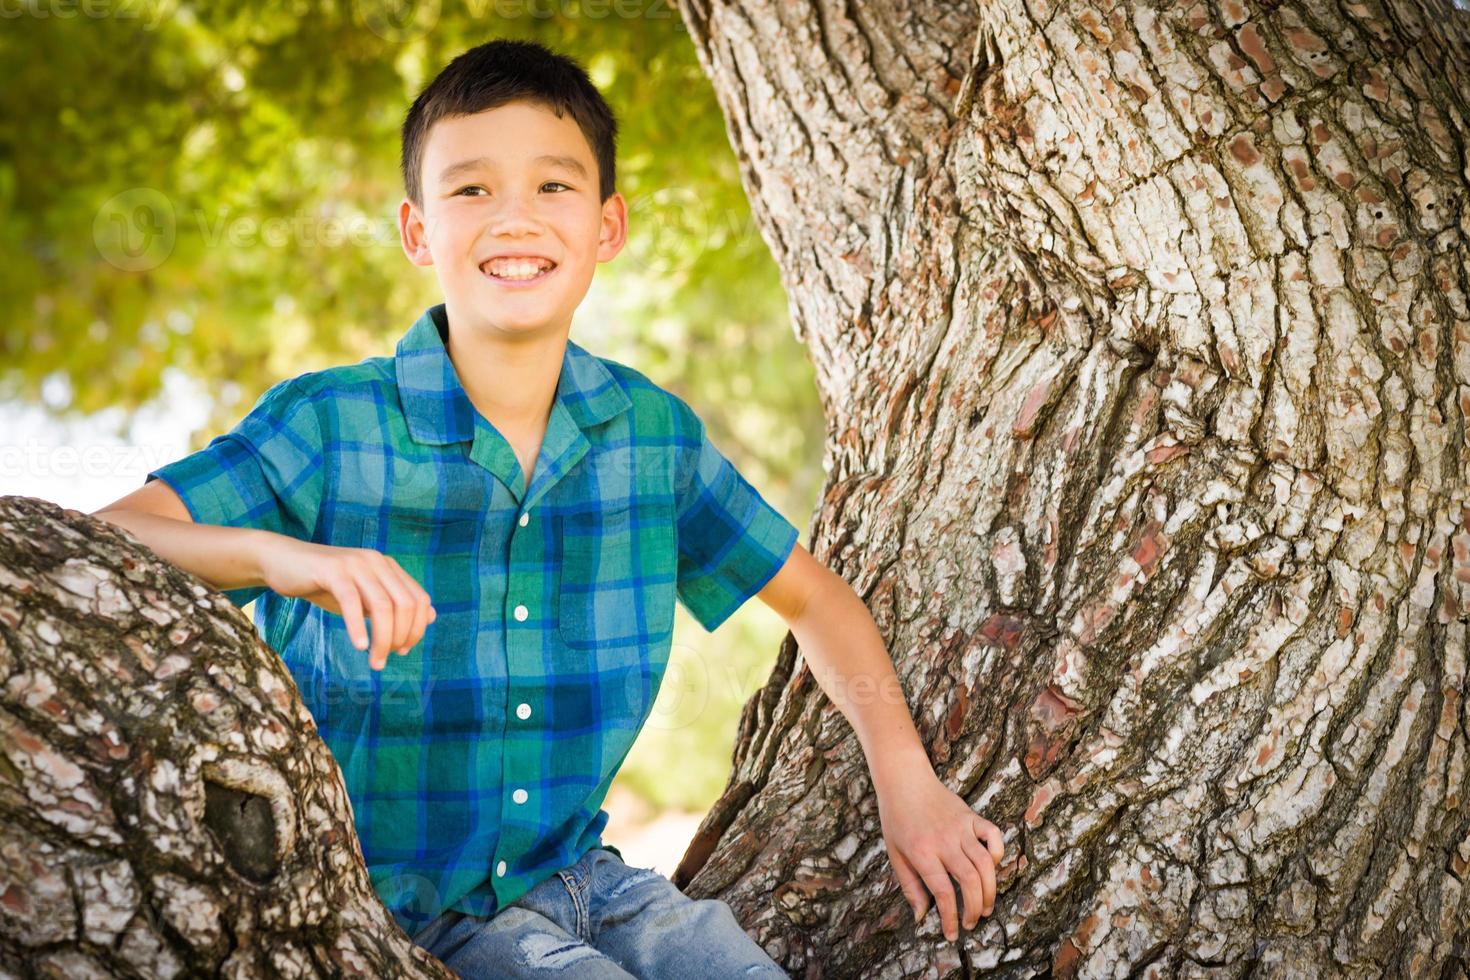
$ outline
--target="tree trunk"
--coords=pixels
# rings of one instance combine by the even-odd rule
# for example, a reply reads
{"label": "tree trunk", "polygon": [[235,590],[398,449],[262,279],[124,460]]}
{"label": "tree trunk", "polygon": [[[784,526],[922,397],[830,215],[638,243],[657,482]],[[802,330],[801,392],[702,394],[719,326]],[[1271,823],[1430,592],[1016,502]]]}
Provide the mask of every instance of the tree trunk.
{"label": "tree trunk", "polygon": [[0,853],[0,976],[105,977],[453,977],[440,962],[410,942],[377,897],[368,878],[341,775],[283,663],[232,604],[109,523],[32,497],[0,496]]}
{"label": "tree trunk", "polygon": [[679,0],[682,14],[721,104],[759,227],[781,268],[797,333],[811,351],[829,424],[825,494],[811,529],[812,549],[862,594],[885,636],[939,776],[1007,834],[995,914],[948,945],[932,912],[916,932],[888,861],[862,751],[788,636],[770,682],[744,708],[728,786],[674,875],[691,896],[718,896],[793,975],[824,976],[1406,976],[1466,976],[1466,623],[1470,616],[1470,513],[1466,424],[1470,409],[1469,212],[1470,16],[1443,2],[1060,4],[1045,0],[845,5]]}

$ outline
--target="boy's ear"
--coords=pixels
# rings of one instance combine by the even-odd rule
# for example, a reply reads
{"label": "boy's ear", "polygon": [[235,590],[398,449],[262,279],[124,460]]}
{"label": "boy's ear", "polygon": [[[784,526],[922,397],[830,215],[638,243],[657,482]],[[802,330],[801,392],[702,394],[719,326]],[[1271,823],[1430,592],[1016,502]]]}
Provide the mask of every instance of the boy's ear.
{"label": "boy's ear", "polygon": [[625,200],[620,192],[614,192],[602,206],[602,219],[598,249],[596,257],[598,262],[607,262],[614,258],[622,249],[626,241],[627,229],[627,212]]}
{"label": "boy's ear", "polygon": [[422,214],[409,198],[405,197],[400,204],[397,215],[402,247],[409,260],[416,265],[429,266],[433,264],[432,256],[429,250],[427,230]]}

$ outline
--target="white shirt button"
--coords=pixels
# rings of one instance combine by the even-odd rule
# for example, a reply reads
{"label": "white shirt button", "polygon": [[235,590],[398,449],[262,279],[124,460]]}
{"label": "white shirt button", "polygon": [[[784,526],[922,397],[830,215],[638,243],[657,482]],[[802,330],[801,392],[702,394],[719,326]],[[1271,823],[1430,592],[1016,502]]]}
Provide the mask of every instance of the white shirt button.
{"label": "white shirt button", "polygon": [[523,513],[519,519],[519,525],[523,527],[527,526],[529,519],[529,513]]}
{"label": "white shirt button", "polygon": [[497,865],[496,870],[497,876],[504,876],[506,872],[507,868],[506,862],[502,860]]}
{"label": "white shirt button", "polygon": [[522,703],[516,707],[516,713],[518,717],[523,720],[530,718],[531,713],[531,709],[528,703]]}
{"label": "white shirt button", "polygon": [[528,608],[524,605],[517,605],[514,610],[514,616],[517,621],[523,621],[527,619],[528,615]]}
{"label": "white shirt button", "polygon": [[513,796],[514,802],[518,804],[522,804],[526,802],[528,798],[527,792],[523,789],[518,789],[514,791]]}

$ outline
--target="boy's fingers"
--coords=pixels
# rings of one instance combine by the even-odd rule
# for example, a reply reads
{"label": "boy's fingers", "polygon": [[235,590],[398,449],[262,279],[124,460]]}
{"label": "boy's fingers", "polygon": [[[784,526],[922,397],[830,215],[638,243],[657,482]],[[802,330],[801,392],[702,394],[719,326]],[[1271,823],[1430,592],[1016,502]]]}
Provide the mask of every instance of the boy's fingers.
{"label": "boy's fingers", "polygon": [[409,573],[403,572],[404,576],[413,584],[413,590],[419,599],[419,612],[413,621],[413,635],[409,642],[410,647],[423,640],[423,633],[428,632],[429,625],[434,619],[434,603],[427,592],[423,591],[423,586],[416,582]]}
{"label": "boy's fingers", "polygon": [[408,613],[406,617],[403,641],[399,649],[401,653],[405,653],[419,642],[426,624],[427,595],[421,586],[404,570],[394,562],[394,568],[405,590]]}
{"label": "boy's fingers", "polygon": [[370,569],[362,573],[357,580],[358,588],[365,598],[371,625],[370,667],[379,671],[386,663],[386,659],[393,632],[392,604],[387,594]]}
{"label": "boy's fingers", "polygon": [[391,610],[391,617],[386,623],[383,659],[385,664],[387,656],[401,645],[401,635],[408,624],[408,612],[403,601],[402,589],[391,569],[392,562],[379,552],[374,552],[379,557],[370,567],[370,573],[378,586],[386,596]]}
{"label": "boy's fingers", "polygon": [[388,652],[402,648],[408,641],[413,625],[415,602],[400,578],[401,573],[390,557],[387,561],[387,567],[379,572],[379,582],[393,603],[393,628],[389,639]]}
{"label": "boy's fingers", "polygon": [[915,859],[914,864],[925,886],[933,896],[940,913],[942,930],[947,938],[957,938],[958,929],[955,892],[948,873],[937,858],[930,857],[923,860]]}
{"label": "boy's fingers", "polygon": [[368,635],[363,613],[363,609],[355,583],[349,581],[334,581],[329,586],[331,593],[336,600],[346,624],[349,637],[354,646],[360,650],[366,650]]}
{"label": "boy's fingers", "polygon": [[982,817],[975,816],[976,836],[984,841],[995,866],[998,867],[1004,858],[1003,834],[998,826]]}
{"label": "boy's fingers", "polygon": [[896,875],[899,881],[901,891],[913,910],[915,923],[921,920],[926,909],[925,893],[919,877],[907,860],[896,849],[890,849],[889,855]]}
{"label": "boy's fingers", "polygon": [[993,911],[996,895],[996,870],[989,852],[978,839],[971,838],[961,843],[966,859],[977,871],[981,880],[983,894],[980,906],[974,909],[967,908],[972,920],[972,927],[981,915],[988,915]]}
{"label": "boy's fingers", "polygon": [[421,589],[417,590],[424,598],[416,598],[414,604],[414,612],[408,639],[403,648],[400,652],[405,654],[413,647],[419,643],[427,627],[430,607],[425,593]]}
{"label": "boy's fingers", "polygon": [[969,929],[978,923],[982,911],[987,905],[983,878],[973,860],[963,849],[964,845],[959,845],[957,851],[953,849],[945,854],[947,871],[960,883],[964,914],[964,928]]}
{"label": "boy's fingers", "polygon": [[424,605],[420,602],[415,601],[412,605],[407,636],[403,644],[394,651],[400,655],[406,655],[409,650],[418,643],[421,635],[425,616]]}

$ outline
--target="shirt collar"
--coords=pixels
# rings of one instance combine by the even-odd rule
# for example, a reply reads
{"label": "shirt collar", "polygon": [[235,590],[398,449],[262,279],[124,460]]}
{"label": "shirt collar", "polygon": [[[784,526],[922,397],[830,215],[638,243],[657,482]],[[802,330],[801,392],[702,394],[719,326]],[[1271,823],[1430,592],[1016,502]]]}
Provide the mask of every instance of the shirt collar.
{"label": "shirt collar", "polygon": [[[443,303],[427,309],[400,340],[396,349],[396,379],[410,435],[420,443],[439,445],[474,439],[476,411],[461,383],[445,346],[448,332],[446,308]],[[632,405],[622,386],[599,358],[567,339],[555,397],[582,430],[598,425]]]}

